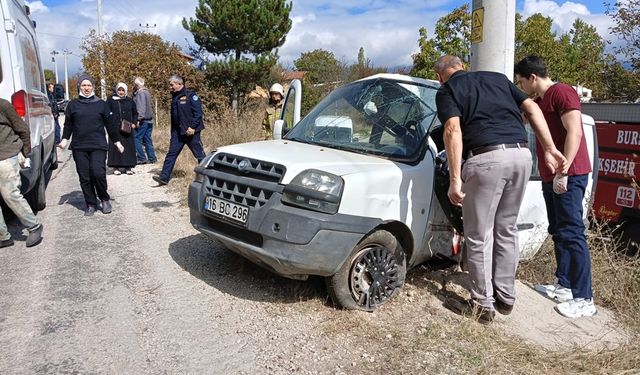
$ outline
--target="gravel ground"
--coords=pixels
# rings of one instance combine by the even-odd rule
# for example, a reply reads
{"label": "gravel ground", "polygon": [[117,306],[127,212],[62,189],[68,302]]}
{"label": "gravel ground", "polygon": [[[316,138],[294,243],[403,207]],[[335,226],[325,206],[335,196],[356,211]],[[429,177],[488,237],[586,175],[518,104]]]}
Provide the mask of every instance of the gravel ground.
{"label": "gravel ground", "polygon": [[[327,299],[323,280],[296,281],[277,277],[236,255],[194,230],[189,222],[188,209],[180,204],[180,199],[150,180],[161,165],[137,166],[135,175],[108,175],[109,191],[113,198],[114,212],[83,217],[84,204],[70,151],[59,151],[60,168],[55,171],[47,191],[47,209],[38,215],[44,226],[44,242],[30,250],[24,247],[25,236],[14,222],[10,227],[17,244],[0,252],[0,374],[48,373],[89,374],[192,374],[265,373],[270,374],[387,373],[397,360],[407,364],[401,373],[465,373],[468,364],[455,362],[459,357],[447,350],[446,333],[431,329],[434,321],[457,326],[462,320],[442,307],[442,283],[456,290],[456,282],[444,273],[427,272],[424,267],[410,273],[404,293],[374,314],[334,310]],[[533,294],[508,318],[501,316],[492,328],[540,344],[548,339],[560,346],[584,342],[566,339],[583,336],[587,341],[606,337],[622,337],[605,311],[583,325],[560,318],[552,310],[553,303]],[[434,335],[445,344],[432,348],[411,347],[412,336]],[[580,327],[563,336],[563,326]],[[543,324],[546,314],[558,324]]]}

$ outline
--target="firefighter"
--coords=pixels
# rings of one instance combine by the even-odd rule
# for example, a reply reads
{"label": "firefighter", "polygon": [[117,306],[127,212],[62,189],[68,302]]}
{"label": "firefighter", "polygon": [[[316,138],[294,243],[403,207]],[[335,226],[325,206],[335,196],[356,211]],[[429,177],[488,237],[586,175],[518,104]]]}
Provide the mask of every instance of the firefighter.
{"label": "firefighter", "polygon": [[270,139],[272,135],[272,132],[275,121],[280,118],[284,96],[284,89],[282,85],[278,83],[274,83],[269,90],[269,105],[265,112],[264,120],[262,124],[265,135],[265,139]]}

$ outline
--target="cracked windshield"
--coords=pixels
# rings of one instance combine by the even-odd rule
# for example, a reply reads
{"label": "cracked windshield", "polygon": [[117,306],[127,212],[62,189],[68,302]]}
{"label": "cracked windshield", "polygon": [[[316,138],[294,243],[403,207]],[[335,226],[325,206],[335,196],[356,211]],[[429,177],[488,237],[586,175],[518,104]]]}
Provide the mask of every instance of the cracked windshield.
{"label": "cracked windshield", "polygon": [[291,140],[358,152],[368,153],[393,158],[407,158],[416,155],[435,117],[435,96],[437,89],[436,84],[431,85],[397,81],[386,79],[379,79],[352,83],[335,91],[326,98],[284,137]]}

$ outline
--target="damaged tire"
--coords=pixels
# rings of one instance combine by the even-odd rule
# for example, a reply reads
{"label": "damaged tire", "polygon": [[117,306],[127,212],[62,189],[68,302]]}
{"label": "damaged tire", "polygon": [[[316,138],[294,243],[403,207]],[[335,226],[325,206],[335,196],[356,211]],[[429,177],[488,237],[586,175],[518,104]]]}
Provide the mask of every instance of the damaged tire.
{"label": "damaged tire", "polygon": [[333,302],[343,308],[355,310],[372,311],[399,293],[404,283],[406,274],[406,261],[404,251],[395,237],[389,232],[385,230],[379,230],[372,233],[362,240],[353,250],[350,255],[336,274],[326,279],[328,291]]}

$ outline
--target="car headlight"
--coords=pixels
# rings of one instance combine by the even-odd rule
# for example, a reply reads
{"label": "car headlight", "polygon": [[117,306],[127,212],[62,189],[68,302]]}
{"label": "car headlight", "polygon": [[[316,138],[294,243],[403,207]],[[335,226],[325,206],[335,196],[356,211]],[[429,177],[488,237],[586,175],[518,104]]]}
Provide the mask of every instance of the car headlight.
{"label": "car headlight", "polygon": [[310,169],[302,172],[295,177],[289,184],[284,187],[282,199],[283,203],[321,212],[332,214],[337,213],[342,195],[344,184],[344,180],[339,176],[318,170]]}

